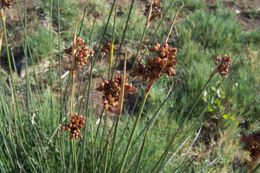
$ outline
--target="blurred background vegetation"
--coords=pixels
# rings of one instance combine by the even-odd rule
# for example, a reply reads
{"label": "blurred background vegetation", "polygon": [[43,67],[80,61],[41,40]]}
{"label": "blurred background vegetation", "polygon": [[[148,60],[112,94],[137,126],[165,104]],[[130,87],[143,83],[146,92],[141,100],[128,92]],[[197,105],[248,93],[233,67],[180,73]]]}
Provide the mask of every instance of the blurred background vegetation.
{"label": "blurred background vegetation", "polygon": [[[242,137],[256,134],[252,139],[259,148],[260,123],[260,5],[258,1],[204,0],[162,0],[163,18],[152,21],[149,28],[144,32],[147,18],[144,14],[147,1],[135,0],[131,9],[131,1],[124,0],[116,2],[116,12],[109,15],[113,1],[97,0],[93,1],[73,0],[27,0],[25,1],[15,1],[11,9],[5,9],[7,40],[4,36],[4,30],[0,33],[2,42],[0,64],[0,130],[0,172],[62,172],[66,171],[75,172],[71,158],[71,146],[68,136],[58,130],[59,124],[64,123],[69,108],[67,89],[70,85],[68,75],[61,78],[70,68],[70,59],[63,51],[71,45],[76,30],[81,29],[81,35],[96,52],[114,37],[116,50],[115,55],[118,59],[115,72],[120,74],[125,49],[127,48],[127,73],[129,73],[139,49],[138,59],[151,56],[146,50],[156,42],[163,43],[169,31],[171,23],[177,11],[178,15],[168,42],[173,47],[177,47],[177,75],[173,78],[163,77],[155,83],[149,95],[135,136],[136,142],[132,147],[126,166],[125,172],[134,172],[137,165],[137,152],[141,149],[142,139],[137,137],[143,130],[154,115],[159,115],[147,139],[145,149],[142,155],[138,172],[150,172],[174,136],[174,140],[162,165],[156,172],[242,172],[257,171],[260,157],[258,148],[256,156],[252,156],[252,150],[245,149],[246,144]],[[102,105],[102,98],[96,89],[100,80],[107,78],[109,55],[96,54],[96,64],[79,71],[80,76],[76,82],[76,110],[82,113],[92,115],[87,118],[86,137],[78,143],[77,153],[79,169],[91,172],[94,156],[96,172],[102,172],[106,148],[105,142],[108,135],[106,130],[114,127],[114,115],[108,115],[108,124],[101,124],[102,130],[98,131]],[[142,88],[139,93],[131,96],[124,106],[125,110],[121,120],[111,172],[117,172],[123,156],[125,147],[134,122],[133,118],[138,112],[143,93]],[[232,65],[227,80],[218,75],[213,78],[207,87],[203,89],[215,67],[215,58],[225,54],[232,56]],[[91,100],[88,107],[86,89],[90,92]],[[93,137],[98,141],[93,154]],[[11,58],[11,69],[8,65],[8,51]],[[132,80],[134,84],[142,87],[139,81]],[[87,89],[91,77],[92,84]],[[93,66],[93,75],[89,75]],[[2,20],[1,28],[4,28]]]}

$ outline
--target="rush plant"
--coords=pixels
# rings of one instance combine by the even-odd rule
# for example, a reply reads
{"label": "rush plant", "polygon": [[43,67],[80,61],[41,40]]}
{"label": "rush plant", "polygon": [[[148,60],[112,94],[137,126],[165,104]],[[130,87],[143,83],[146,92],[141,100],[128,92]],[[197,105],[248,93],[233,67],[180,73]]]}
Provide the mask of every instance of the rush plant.
{"label": "rush plant", "polygon": [[[240,111],[236,105],[232,105],[231,99],[238,99],[234,104],[239,104],[246,100],[239,91],[233,95],[226,92],[232,89],[232,93],[241,86],[232,87],[227,84],[237,82],[234,76],[239,75],[238,71],[245,71],[246,76],[251,75],[252,89],[256,78],[241,64],[243,55],[237,50],[241,44],[232,45],[240,39],[236,33],[243,37],[242,30],[233,23],[226,28],[228,24],[224,19],[233,15],[222,15],[218,12],[216,16],[209,15],[202,3],[187,1],[180,7],[180,1],[169,0],[165,1],[154,0],[141,4],[133,0],[124,4],[116,0],[105,2],[110,8],[100,15],[100,10],[94,10],[95,14],[89,16],[87,7],[79,7],[85,3],[75,1],[49,0],[42,7],[47,10],[49,26],[39,31],[40,36],[29,39],[27,15],[22,15],[21,10],[18,15],[23,27],[23,43],[25,59],[25,78],[18,78],[14,68],[15,59],[13,55],[12,44],[7,36],[14,31],[8,29],[5,13],[10,8],[22,9],[27,14],[27,8],[21,8],[21,2],[15,1],[1,1],[1,15],[2,23],[1,50],[6,52],[7,64],[7,72],[0,71],[0,113],[0,172],[69,172],[73,173],[96,172],[175,172],[236,171],[230,164],[234,153],[224,151],[239,149],[235,135],[239,133]],[[34,58],[35,53],[47,58],[51,62],[44,73],[36,73],[40,64],[30,64],[28,60]],[[237,126],[232,128],[217,125],[223,117],[222,113],[234,117]],[[214,132],[220,131],[220,137],[216,137],[212,134],[207,135],[206,122],[215,126]],[[184,13],[189,9],[201,9],[190,17],[184,18],[178,15]],[[227,96],[217,99],[220,89],[232,97]],[[216,111],[208,109],[215,105],[221,106],[221,111]],[[252,42],[254,34],[245,34],[248,42]],[[255,142],[252,137],[244,135],[243,139],[250,138],[250,145]],[[214,35],[210,34],[207,26],[214,29]],[[251,165],[250,170],[256,170],[259,166]],[[64,4],[70,4],[74,7],[62,8]],[[65,15],[64,10],[73,15],[71,18]],[[202,140],[211,135],[208,140],[209,144]],[[228,146],[223,149],[211,146]],[[25,0],[24,5],[30,5],[29,0]],[[99,0],[95,7],[103,4]],[[248,170],[245,166],[238,170]],[[77,14],[71,10],[78,9]],[[256,96],[254,102],[259,103]],[[228,45],[229,51],[223,45]],[[203,154],[197,155],[198,150]],[[233,21],[229,17],[226,21]],[[202,156],[206,160],[199,160]],[[236,145],[230,146],[233,141]],[[256,117],[255,122],[260,122]],[[256,114],[260,112],[254,109]],[[80,21],[75,19],[80,17]]]}

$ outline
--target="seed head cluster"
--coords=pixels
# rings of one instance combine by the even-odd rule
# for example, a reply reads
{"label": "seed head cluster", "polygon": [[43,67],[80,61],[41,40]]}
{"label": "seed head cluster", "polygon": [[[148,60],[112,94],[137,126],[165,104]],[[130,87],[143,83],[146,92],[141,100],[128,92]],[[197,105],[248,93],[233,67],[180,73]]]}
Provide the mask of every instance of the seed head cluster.
{"label": "seed head cluster", "polygon": [[226,78],[229,71],[229,66],[231,63],[231,57],[230,57],[226,55],[222,56],[224,57],[217,57],[215,63],[218,67],[218,69],[217,70],[222,77]]}
{"label": "seed head cluster", "polygon": [[[159,0],[153,0],[153,2],[149,2],[146,4],[145,15],[149,15],[149,11],[151,7],[152,9],[151,14],[151,15],[149,19],[151,21],[155,20],[157,18],[162,18],[163,14],[162,15],[162,10],[161,1]],[[151,6],[152,4],[152,7]]]}
{"label": "seed head cluster", "polygon": [[69,54],[76,59],[75,60],[76,65],[85,66],[83,65],[87,64],[90,57],[94,56],[94,51],[86,45],[85,40],[79,37],[76,37],[76,40],[73,46],[68,49],[65,50],[65,52]]}
{"label": "seed head cluster", "polygon": [[63,126],[63,130],[70,132],[70,138],[73,139],[78,139],[82,138],[82,134],[81,129],[84,128],[86,121],[84,116],[79,114],[74,114],[71,118],[69,124],[67,124]]}
{"label": "seed head cluster", "polygon": [[10,8],[13,3],[13,0],[0,0],[0,5],[2,9],[9,8]]}
{"label": "seed head cluster", "polygon": [[[104,44],[101,50],[102,53],[108,55],[109,55],[110,52],[112,48],[112,43],[110,42],[108,42]],[[115,50],[115,48],[116,50],[115,45],[113,49]]]}
{"label": "seed head cluster", "polygon": [[162,45],[158,44],[160,43],[155,43],[157,44],[151,48],[151,52],[155,53],[156,55],[155,57],[151,58],[149,58],[146,64],[147,65],[144,65],[140,62],[135,66],[133,70],[130,74],[133,77],[141,77],[143,82],[148,83],[146,84],[151,84],[165,74],[168,76],[175,76],[176,72],[175,67],[177,62],[176,59],[177,48],[172,48],[166,43]]}
{"label": "seed head cluster", "polygon": [[[115,76],[113,80],[102,80],[97,90],[102,92],[104,93],[103,98],[103,103],[105,110],[112,112],[114,112],[115,108],[117,108],[119,105],[119,101],[121,89],[121,85],[122,81],[121,77],[119,77]],[[126,82],[125,83],[125,96],[135,93],[137,90],[133,85]]]}

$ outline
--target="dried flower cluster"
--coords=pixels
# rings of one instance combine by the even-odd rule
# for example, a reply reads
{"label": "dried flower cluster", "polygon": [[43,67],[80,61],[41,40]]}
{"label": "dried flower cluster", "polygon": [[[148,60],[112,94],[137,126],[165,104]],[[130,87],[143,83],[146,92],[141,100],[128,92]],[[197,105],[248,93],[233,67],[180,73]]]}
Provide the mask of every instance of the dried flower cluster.
{"label": "dried flower cluster", "polygon": [[[162,11],[161,1],[159,0],[154,0],[150,2],[149,2],[146,4],[145,15],[149,15],[149,11],[151,7],[152,8],[151,11],[152,9],[151,13],[151,17],[150,15],[149,21],[155,20],[157,17],[160,18],[163,16]],[[152,7],[151,6],[152,4]]]}
{"label": "dried flower cluster", "polygon": [[9,8],[10,8],[13,3],[13,0],[1,0],[0,3],[2,9]]}
{"label": "dried flower cluster", "polygon": [[156,43],[156,45],[151,48],[151,52],[157,53],[156,54],[156,56],[152,58],[149,58],[146,65],[141,64],[141,62],[138,62],[138,63],[134,68],[130,75],[133,77],[141,77],[144,82],[151,85],[154,81],[158,79],[164,74],[168,76],[175,76],[176,72],[175,67],[177,62],[176,59],[177,48],[172,48],[166,43],[163,45],[158,44],[160,43]]}
{"label": "dried flower cluster", "polygon": [[82,134],[81,130],[85,125],[86,121],[84,116],[83,115],[75,114],[71,117],[70,122],[70,123],[63,126],[63,130],[70,132],[70,138],[73,139],[78,139],[82,138]]}
{"label": "dried flower cluster", "polygon": [[[104,44],[101,50],[102,53],[109,55],[110,52],[112,47],[112,43],[110,42],[108,42]],[[114,49],[115,51],[115,46]]]}
{"label": "dried flower cluster", "polygon": [[74,58],[75,58],[75,66],[79,65],[82,66],[89,62],[88,61],[89,57],[95,56],[94,55],[94,51],[86,45],[85,41],[81,38],[80,37],[76,37],[76,39],[74,45],[68,49],[65,50],[65,52],[69,54]]}
{"label": "dried flower cluster", "polygon": [[[104,93],[103,98],[103,102],[105,110],[107,110],[111,112],[114,112],[115,108],[117,108],[119,105],[119,101],[121,89],[121,85],[122,81],[121,77],[119,77],[115,76],[113,80],[104,80],[102,81],[97,89],[99,91],[105,92]],[[126,82],[125,85],[125,96],[135,93],[137,90],[133,85]]]}
{"label": "dried flower cluster", "polygon": [[217,70],[222,77],[226,78],[229,70],[229,66],[231,63],[231,58],[229,56],[225,55],[222,57],[217,57],[216,60],[215,64],[219,67],[218,68]]}

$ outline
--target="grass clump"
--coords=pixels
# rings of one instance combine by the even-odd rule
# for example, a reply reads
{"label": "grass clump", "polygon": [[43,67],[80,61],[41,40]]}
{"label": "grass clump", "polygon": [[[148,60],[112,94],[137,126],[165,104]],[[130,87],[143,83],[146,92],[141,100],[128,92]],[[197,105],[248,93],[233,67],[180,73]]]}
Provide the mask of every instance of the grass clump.
{"label": "grass clump", "polygon": [[178,0],[176,1],[175,2],[176,6],[181,7],[182,5],[184,9],[189,11],[193,11],[197,10],[202,9],[205,7],[205,2],[198,0]]}
{"label": "grass clump", "polygon": [[[56,52],[56,48],[58,43],[57,37],[54,34],[56,33],[52,33],[46,29],[42,28],[41,28],[31,36],[29,43],[32,48],[32,56],[34,59],[34,61],[37,60],[49,58]],[[34,58],[39,57],[36,59]]]}
{"label": "grass clump", "polygon": [[214,48],[216,51],[225,47],[226,51],[233,50],[238,50],[241,45],[242,39],[242,28],[238,23],[233,15],[225,11],[218,11],[214,14],[203,11],[198,11],[193,14],[189,16],[177,27],[180,34],[180,45],[187,41],[192,40],[198,43],[204,47],[202,48]]}
{"label": "grass clump", "polygon": [[46,18],[48,21],[48,27],[50,28],[54,28],[54,30],[58,31],[58,27],[60,27],[61,36],[66,40],[72,39],[71,38],[72,33],[73,35],[73,30],[70,29],[77,24],[75,21],[80,20],[80,15],[77,11],[79,10],[78,3],[75,1],[63,1],[53,0],[49,0],[47,1],[40,1],[38,5],[43,8],[45,15],[46,13]]}
{"label": "grass clump", "polygon": [[[102,1],[90,2],[91,7],[78,7],[84,1],[51,1],[41,3],[48,14],[50,25],[45,29],[39,29],[29,40],[28,49],[32,51],[32,57],[47,58],[53,63],[45,74],[31,75],[27,70],[22,80],[6,74],[7,82],[0,83],[0,129],[0,171],[5,172],[110,172],[193,172],[222,171],[231,172],[237,170],[233,168],[235,153],[241,146],[238,136],[241,130],[239,126],[241,121],[249,119],[255,131],[259,129],[255,125],[259,120],[259,101],[256,70],[252,67],[258,58],[250,60],[246,57],[255,49],[252,45],[257,39],[256,33],[252,32],[252,36],[245,34],[237,23],[233,21],[234,16],[225,10],[218,8],[215,13],[205,10],[203,2],[184,0],[184,7],[172,12],[175,8],[171,0],[163,4],[163,15],[147,25],[147,16],[140,15],[144,12],[134,0],[126,5],[120,2],[114,6],[107,2]],[[100,59],[100,50],[107,40],[113,41],[105,52],[110,62]],[[121,44],[121,49],[116,56],[113,52],[114,41]],[[174,23],[170,13],[177,14],[188,13],[186,18],[175,16],[178,22]],[[62,44],[70,38],[70,48],[63,50]],[[116,70],[117,60],[121,60],[121,68]],[[7,31],[4,18],[2,19],[5,36]],[[136,61],[135,66],[127,68],[127,64]],[[129,98],[134,99],[129,101],[137,105],[126,105]],[[126,111],[126,107],[134,107],[137,109]],[[185,9],[194,10],[194,13],[186,12]],[[242,165],[243,170],[252,169]],[[165,9],[172,11],[166,15]],[[6,36],[5,43],[8,48],[8,41]],[[89,13],[93,18],[87,19]],[[9,64],[11,64],[10,57],[8,53]],[[1,74],[0,79],[5,81]],[[80,16],[82,20],[76,20]],[[63,60],[66,64],[63,68]],[[42,83],[38,87],[37,82]]]}

